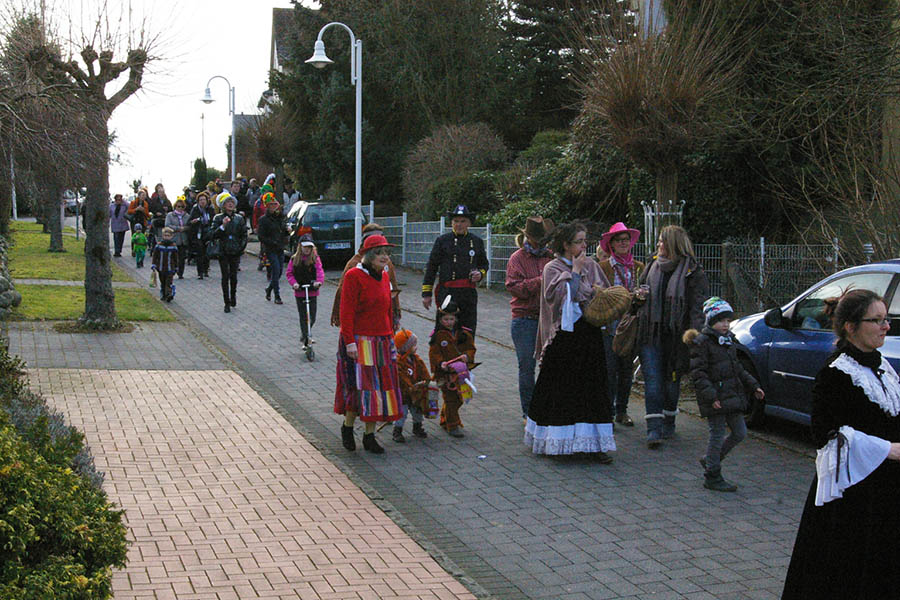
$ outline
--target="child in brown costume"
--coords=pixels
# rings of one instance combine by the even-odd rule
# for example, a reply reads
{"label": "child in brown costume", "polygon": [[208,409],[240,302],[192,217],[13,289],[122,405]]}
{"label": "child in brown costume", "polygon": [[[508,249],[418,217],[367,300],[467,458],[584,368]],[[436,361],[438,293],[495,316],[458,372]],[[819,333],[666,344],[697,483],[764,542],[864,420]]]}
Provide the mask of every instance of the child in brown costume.
{"label": "child in brown costume", "polygon": [[440,424],[451,436],[459,438],[464,437],[459,412],[463,399],[456,381],[456,371],[451,368],[450,364],[457,361],[464,361],[470,369],[475,367],[474,357],[476,351],[474,337],[471,331],[458,325],[457,314],[460,310],[448,295],[438,310],[438,322],[430,341],[429,357],[434,378],[439,385],[442,393],[443,401],[440,416]]}
{"label": "child in brown costume", "polygon": [[427,435],[423,426],[423,414],[428,411],[428,386],[431,376],[425,363],[416,353],[417,345],[417,338],[409,329],[402,329],[394,335],[395,344],[398,354],[397,366],[401,392],[404,408],[404,417],[394,422],[394,426],[392,438],[395,443],[406,443],[402,432],[407,413],[411,413],[413,421],[413,436],[426,439]]}

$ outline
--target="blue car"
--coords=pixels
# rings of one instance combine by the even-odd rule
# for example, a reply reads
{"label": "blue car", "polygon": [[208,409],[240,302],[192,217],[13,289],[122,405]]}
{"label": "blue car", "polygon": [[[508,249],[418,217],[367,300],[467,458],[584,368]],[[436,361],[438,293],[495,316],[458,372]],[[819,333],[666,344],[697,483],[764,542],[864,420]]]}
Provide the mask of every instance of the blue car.
{"label": "blue car", "polygon": [[766,393],[764,402],[751,398],[747,417],[748,425],[760,426],[767,415],[808,425],[810,421],[812,387],[816,375],[835,348],[836,337],[832,331],[830,321],[824,314],[824,300],[839,295],[848,288],[871,290],[882,296],[888,309],[891,328],[880,351],[896,370],[900,371],[900,295],[896,293],[900,277],[900,258],[846,269],[823,279],[786,305],[736,320],[732,324],[732,331],[744,347],[738,347],[742,362],[759,381]]}

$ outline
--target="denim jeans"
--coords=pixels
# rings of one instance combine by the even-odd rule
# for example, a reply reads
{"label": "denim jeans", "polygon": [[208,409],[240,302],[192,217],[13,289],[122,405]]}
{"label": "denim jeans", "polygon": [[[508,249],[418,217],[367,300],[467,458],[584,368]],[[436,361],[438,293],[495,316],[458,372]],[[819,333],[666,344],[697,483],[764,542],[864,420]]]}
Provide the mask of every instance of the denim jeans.
{"label": "denim jeans", "polygon": [[[739,412],[713,415],[708,418],[709,438],[706,458],[707,472],[715,473],[720,470],[720,463],[731,450],[746,437],[747,431],[743,414]],[[725,438],[726,424],[731,433]]]}
{"label": "denim jeans", "polygon": [[627,413],[629,397],[632,385],[633,373],[633,362],[620,357],[613,352],[612,347],[613,335],[603,334],[607,370],[608,392],[613,416]]}
{"label": "denim jeans", "polygon": [[266,252],[266,253],[270,266],[271,272],[271,280],[266,290],[273,290],[276,297],[280,297],[280,290],[279,281],[282,275],[284,266],[283,267],[284,254],[282,250]]}
{"label": "denim jeans", "polygon": [[535,372],[536,362],[534,356],[539,320],[521,317],[512,319],[510,329],[516,353],[518,366],[519,392],[523,418],[527,416],[535,385]]}
{"label": "denim jeans", "polygon": [[666,373],[665,365],[666,360],[661,346],[648,344],[639,349],[640,362],[645,386],[645,400],[647,427],[648,432],[661,430],[663,421],[674,427],[680,391],[680,377],[675,377],[674,371]]}
{"label": "denim jeans", "polygon": [[394,428],[402,429],[409,413],[412,413],[412,419],[414,424],[419,424],[423,423],[423,412],[417,407],[411,407],[404,404],[402,407],[402,417],[394,422]]}

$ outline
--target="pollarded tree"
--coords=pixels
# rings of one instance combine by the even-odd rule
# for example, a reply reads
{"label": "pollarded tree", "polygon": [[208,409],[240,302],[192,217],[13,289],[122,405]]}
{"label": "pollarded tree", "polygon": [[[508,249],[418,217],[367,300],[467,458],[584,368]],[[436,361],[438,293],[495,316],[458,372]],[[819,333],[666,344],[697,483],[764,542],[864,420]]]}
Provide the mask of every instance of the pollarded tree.
{"label": "pollarded tree", "polygon": [[[32,63],[38,75],[48,81],[64,80],[69,84],[72,95],[78,102],[85,125],[95,135],[86,141],[94,147],[85,155],[84,176],[87,192],[84,204],[85,248],[85,310],[80,320],[81,325],[96,329],[112,329],[120,327],[115,308],[109,247],[108,205],[109,201],[109,119],[116,108],[141,88],[145,67],[151,59],[151,51],[157,39],[146,31],[145,26],[137,32],[119,30],[125,20],[108,13],[110,5],[102,4],[96,15],[92,30],[69,42],[70,58],[65,60],[48,48],[36,48],[32,54]],[[107,87],[127,75],[125,82],[112,94],[107,94]],[[114,60],[117,54],[125,54],[124,60]]]}
{"label": "pollarded tree", "polygon": [[592,57],[590,67],[580,77],[579,84],[583,99],[583,106],[575,127],[576,140],[599,140],[617,147],[629,160],[655,174],[658,206],[671,211],[678,199],[678,176],[685,156],[701,148],[703,144],[720,138],[728,128],[730,116],[725,110],[740,70],[746,45],[737,34],[737,27],[717,27],[719,10],[714,0],[697,0],[695,8],[675,10],[669,17],[668,28],[660,35],[640,38],[631,28],[628,14],[618,1],[605,2],[612,9],[619,5],[619,18],[600,22],[593,29],[588,21],[581,33],[583,47],[588,48]]}

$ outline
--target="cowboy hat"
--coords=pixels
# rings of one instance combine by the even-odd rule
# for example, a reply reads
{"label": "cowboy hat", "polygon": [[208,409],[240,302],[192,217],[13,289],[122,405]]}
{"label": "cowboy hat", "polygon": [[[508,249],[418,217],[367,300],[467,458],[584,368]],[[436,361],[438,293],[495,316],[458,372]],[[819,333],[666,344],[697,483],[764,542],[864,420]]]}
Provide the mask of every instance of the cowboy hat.
{"label": "cowboy hat", "polygon": [[630,235],[631,239],[629,250],[636,244],[640,236],[640,231],[635,229],[628,228],[623,222],[617,222],[605,233],[601,235],[600,244],[601,248],[608,254],[614,254],[610,247],[610,242],[612,238],[621,233],[627,233]]}
{"label": "cowboy hat", "polygon": [[450,219],[457,217],[463,217],[467,218],[474,224],[475,219],[475,215],[469,211],[465,205],[457,205],[456,207],[447,213],[446,217]]}
{"label": "cowboy hat", "polygon": [[529,216],[526,221],[525,227],[520,230],[525,236],[535,240],[540,241],[547,237],[555,228],[555,224],[551,219],[538,216]]}

